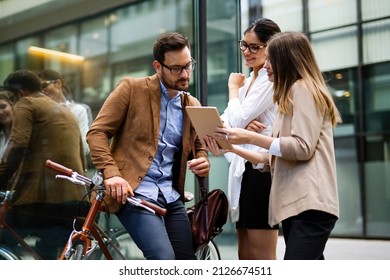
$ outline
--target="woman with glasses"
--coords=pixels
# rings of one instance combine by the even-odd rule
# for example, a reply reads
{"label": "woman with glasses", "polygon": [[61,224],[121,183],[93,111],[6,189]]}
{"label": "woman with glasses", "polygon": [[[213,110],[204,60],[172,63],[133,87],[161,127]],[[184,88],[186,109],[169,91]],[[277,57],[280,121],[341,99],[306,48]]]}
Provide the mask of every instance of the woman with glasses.
{"label": "woman with glasses", "polygon": [[[276,259],[276,249],[278,234],[278,225],[270,227],[268,223],[268,214],[269,196],[271,184],[271,177],[268,166],[263,163],[262,156],[267,150],[251,145],[233,146],[233,150],[229,151],[221,150],[212,138],[206,138],[204,143],[208,150],[217,156],[224,154],[230,164],[228,177],[229,220],[236,223],[238,243],[238,259]],[[276,108],[273,101],[273,94],[272,83],[268,81],[265,69],[263,68],[265,61],[265,48],[270,37],[281,30],[279,26],[271,20],[264,18],[260,18],[254,22],[245,30],[243,39],[238,42],[246,65],[253,70],[247,78],[242,73],[231,73],[228,81],[229,95],[228,105],[221,117],[226,127],[232,127],[245,128],[266,135],[270,135],[275,114]]]}

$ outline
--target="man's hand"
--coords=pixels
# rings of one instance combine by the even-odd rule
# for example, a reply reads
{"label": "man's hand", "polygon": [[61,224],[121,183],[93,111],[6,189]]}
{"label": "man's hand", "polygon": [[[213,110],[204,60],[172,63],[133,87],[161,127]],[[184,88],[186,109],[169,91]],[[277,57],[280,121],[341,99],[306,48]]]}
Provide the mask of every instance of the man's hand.
{"label": "man's hand", "polygon": [[132,189],[130,185],[126,180],[121,177],[117,176],[115,176],[104,180],[104,184],[106,188],[106,193],[116,200],[120,203],[125,204],[127,200],[126,200],[128,195],[133,196],[134,196],[133,190]]}
{"label": "man's hand", "polygon": [[199,157],[199,158],[188,161],[187,166],[193,173],[201,177],[205,177],[208,176],[210,167],[209,162],[203,157]]}

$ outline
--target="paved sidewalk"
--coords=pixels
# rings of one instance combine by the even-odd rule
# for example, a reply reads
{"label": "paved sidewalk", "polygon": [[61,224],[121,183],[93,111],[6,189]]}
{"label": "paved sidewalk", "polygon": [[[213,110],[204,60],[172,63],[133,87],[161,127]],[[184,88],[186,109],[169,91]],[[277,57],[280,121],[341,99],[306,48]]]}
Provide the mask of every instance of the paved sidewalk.
{"label": "paved sidewalk", "polygon": [[[326,260],[390,260],[390,241],[384,240],[349,239],[335,238],[331,238],[328,242],[325,251],[325,256]],[[215,240],[219,248],[222,260],[237,260],[237,242],[234,235],[229,235],[225,236],[221,235]],[[279,260],[283,259],[284,249],[285,247],[283,238],[281,235],[278,240],[277,255]]]}

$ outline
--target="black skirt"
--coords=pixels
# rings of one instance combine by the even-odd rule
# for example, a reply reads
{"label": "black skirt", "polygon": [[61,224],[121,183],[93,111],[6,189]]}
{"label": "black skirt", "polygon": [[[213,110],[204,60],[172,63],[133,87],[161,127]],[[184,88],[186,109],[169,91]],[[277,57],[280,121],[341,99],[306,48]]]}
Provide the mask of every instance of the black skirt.
{"label": "black skirt", "polygon": [[241,185],[241,189],[239,201],[239,219],[236,223],[236,228],[259,229],[278,229],[278,225],[270,227],[268,223],[269,203],[269,199],[271,184],[271,176],[270,172],[261,172],[257,169],[253,169],[252,163],[246,162]]}

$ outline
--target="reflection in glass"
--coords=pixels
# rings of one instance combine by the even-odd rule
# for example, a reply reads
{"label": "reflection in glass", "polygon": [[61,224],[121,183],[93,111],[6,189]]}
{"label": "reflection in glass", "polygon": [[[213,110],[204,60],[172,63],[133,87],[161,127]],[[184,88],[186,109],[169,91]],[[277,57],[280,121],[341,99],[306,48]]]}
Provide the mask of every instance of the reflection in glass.
{"label": "reflection in glass", "polygon": [[[38,38],[36,37],[30,37],[17,41],[16,46],[16,62],[17,60],[16,68],[24,68],[33,70],[38,69],[39,69],[41,60],[41,57],[32,55],[28,52],[28,48],[33,45],[37,45],[38,43]],[[16,69],[12,69],[13,72]],[[7,75],[9,74],[8,72]]]}
{"label": "reflection in glass", "polygon": [[80,54],[84,56],[86,60],[83,64],[82,90],[81,94],[82,98],[82,102],[89,103],[93,111],[100,107],[111,88],[109,81],[108,49],[109,45],[108,40],[108,31],[109,25],[107,25],[107,19],[110,16],[103,16],[85,22],[81,24],[80,45]]}
{"label": "reflection in glass", "polygon": [[366,112],[365,125],[367,131],[386,132],[390,132],[390,121],[389,123],[390,115],[390,70],[389,72],[390,62],[368,66],[363,69],[364,77],[364,95]]}

